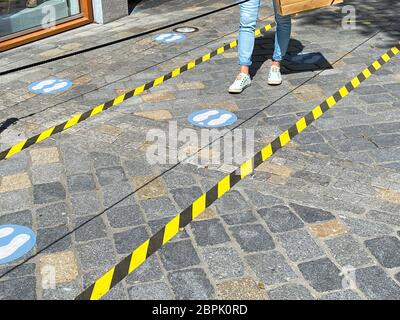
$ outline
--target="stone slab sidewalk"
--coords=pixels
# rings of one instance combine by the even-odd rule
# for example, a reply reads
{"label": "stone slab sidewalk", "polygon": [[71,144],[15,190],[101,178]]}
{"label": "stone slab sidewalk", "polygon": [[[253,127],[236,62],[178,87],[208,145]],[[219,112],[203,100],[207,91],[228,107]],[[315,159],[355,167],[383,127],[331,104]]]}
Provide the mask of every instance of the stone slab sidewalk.
{"label": "stone slab sidewalk", "polygon": [[[269,87],[266,82],[273,41],[273,31],[256,42],[253,85],[241,95],[228,95],[227,88],[237,73],[236,52],[232,50],[154,89],[23,152],[0,164],[0,224],[12,223],[29,226],[37,233],[37,243],[29,261],[20,260],[0,267],[0,299],[72,299],[94,280],[126,255],[230,171],[234,167],[229,164],[199,166],[187,161],[171,169],[172,165],[150,165],[146,158],[146,134],[153,129],[169,130],[170,121],[176,121],[178,129],[190,128],[200,132],[186,121],[189,113],[204,108],[224,108],[237,114],[241,129],[253,129],[256,151],[358,73],[392,45],[399,31],[397,26],[379,21],[379,15],[367,15],[368,4],[387,16],[391,13],[381,1],[350,1],[370,23],[353,30],[341,29],[341,7],[326,10],[315,19],[316,12],[295,17],[289,53],[320,52],[333,68],[326,70],[288,72],[281,87]],[[311,126],[218,201],[180,234],[106,295],[108,299],[400,299],[400,176],[399,59],[395,59]],[[238,8],[193,22],[201,30],[179,45],[156,45],[147,37],[131,43],[122,49],[108,48],[106,52],[85,54],[78,64],[72,60],[1,78],[1,122],[12,117],[20,120],[0,133],[1,149],[116,95],[126,88],[132,88],[206,53],[236,37]],[[27,96],[27,84],[51,75],[67,77],[74,81],[73,90],[55,96]],[[48,289],[48,266],[54,267],[56,287]],[[272,12],[270,4],[265,2],[261,13],[267,18]],[[212,155],[211,151],[199,155],[205,159]]]}

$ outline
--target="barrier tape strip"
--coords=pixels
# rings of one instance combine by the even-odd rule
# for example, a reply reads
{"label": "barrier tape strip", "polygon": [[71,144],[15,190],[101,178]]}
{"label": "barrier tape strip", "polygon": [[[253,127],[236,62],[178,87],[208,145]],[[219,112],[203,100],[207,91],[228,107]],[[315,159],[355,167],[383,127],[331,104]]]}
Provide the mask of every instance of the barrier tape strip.
{"label": "barrier tape strip", "polygon": [[270,157],[330,109],[367,79],[400,52],[400,43],[392,48],[375,61],[349,82],[303,117],[269,144],[244,163],[239,168],[223,178],[214,186],[208,191],[196,200],[187,208],[170,220],[164,227],[143,243],[119,263],[109,270],[89,287],[76,297],[76,300],[95,300],[99,299],[129,274],[138,268],[145,260],[162,247],[185,227],[208,207],[227,192],[240,181],[253,172],[253,170]]}
{"label": "barrier tape strip", "polygon": [[[97,106],[81,114],[73,116],[68,120],[62,123],[47,129],[40,133],[27,139],[23,140],[0,153],[0,161],[5,160],[17,154],[23,150],[44,140],[56,134],[64,131],[87,119],[95,116],[110,108],[118,105],[132,97],[140,94],[149,89],[160,85],[169,79],[174,78],[185,72],[190,70],[216,56],[221,54],[230,49],[234,48],[238,45],[238,41],[235,40],[186,64],[173,70],[167,74],[159,77],[147,83],[137,87],[111,100]],[[255,36],[258,37],[276,26],[275,21],[263,27],[255,30]]]}

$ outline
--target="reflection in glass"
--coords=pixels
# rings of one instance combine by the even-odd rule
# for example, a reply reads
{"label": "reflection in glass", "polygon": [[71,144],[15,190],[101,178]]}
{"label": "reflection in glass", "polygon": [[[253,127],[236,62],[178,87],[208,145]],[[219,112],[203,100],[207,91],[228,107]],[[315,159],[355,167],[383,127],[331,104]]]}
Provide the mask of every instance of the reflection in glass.
{"label": "reflection in glass", "polygon": [[0,37],[3,37],[16,34],[17,33],[39,29],[43,29],[51,27],[61,20],[81,14],[80,0],[0,0]]}

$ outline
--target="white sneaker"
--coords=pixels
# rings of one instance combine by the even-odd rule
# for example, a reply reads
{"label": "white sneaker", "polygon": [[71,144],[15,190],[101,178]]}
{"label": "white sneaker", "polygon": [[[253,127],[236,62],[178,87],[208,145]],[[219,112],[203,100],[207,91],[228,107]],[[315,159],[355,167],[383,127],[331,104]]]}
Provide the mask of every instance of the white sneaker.
{"label": "white sneaker", "polygon": [[271,66],[270,72],[268,78],[268,84],[271,85],[280,85],[282,82],[282,78],[280,70],[280,68],[276,66]]}
{"label": "white sneaker", "polygon": [[244,73],[240,73],[237,77],[233,83],[229,88],[229,92],[232,93],[241,93],[243,90],[251,85],[251,79],[249,75]]}

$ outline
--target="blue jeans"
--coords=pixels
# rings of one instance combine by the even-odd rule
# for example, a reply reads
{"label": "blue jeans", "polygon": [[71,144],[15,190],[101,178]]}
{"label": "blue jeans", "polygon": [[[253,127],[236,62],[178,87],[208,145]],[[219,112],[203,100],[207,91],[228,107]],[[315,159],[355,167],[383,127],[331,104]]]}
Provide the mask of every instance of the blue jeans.
{"label": "blue jeans", "polygon": [[[240,26],[238,43],[239,61],[239,65],[244,66],[250,66],[252,63],[251,59],[254,47],[255,38],[254,34],[260,5],[260,0],[250,0],[240,5]],[[275,16],[277,27],[275,35],[275,47],[273,56],[273,60],[280,61],[282,60],[286,53],[290,39],[291,27],[291,16],[282,16],[277,13],[275,6],[275,2],[273,0]]]}

